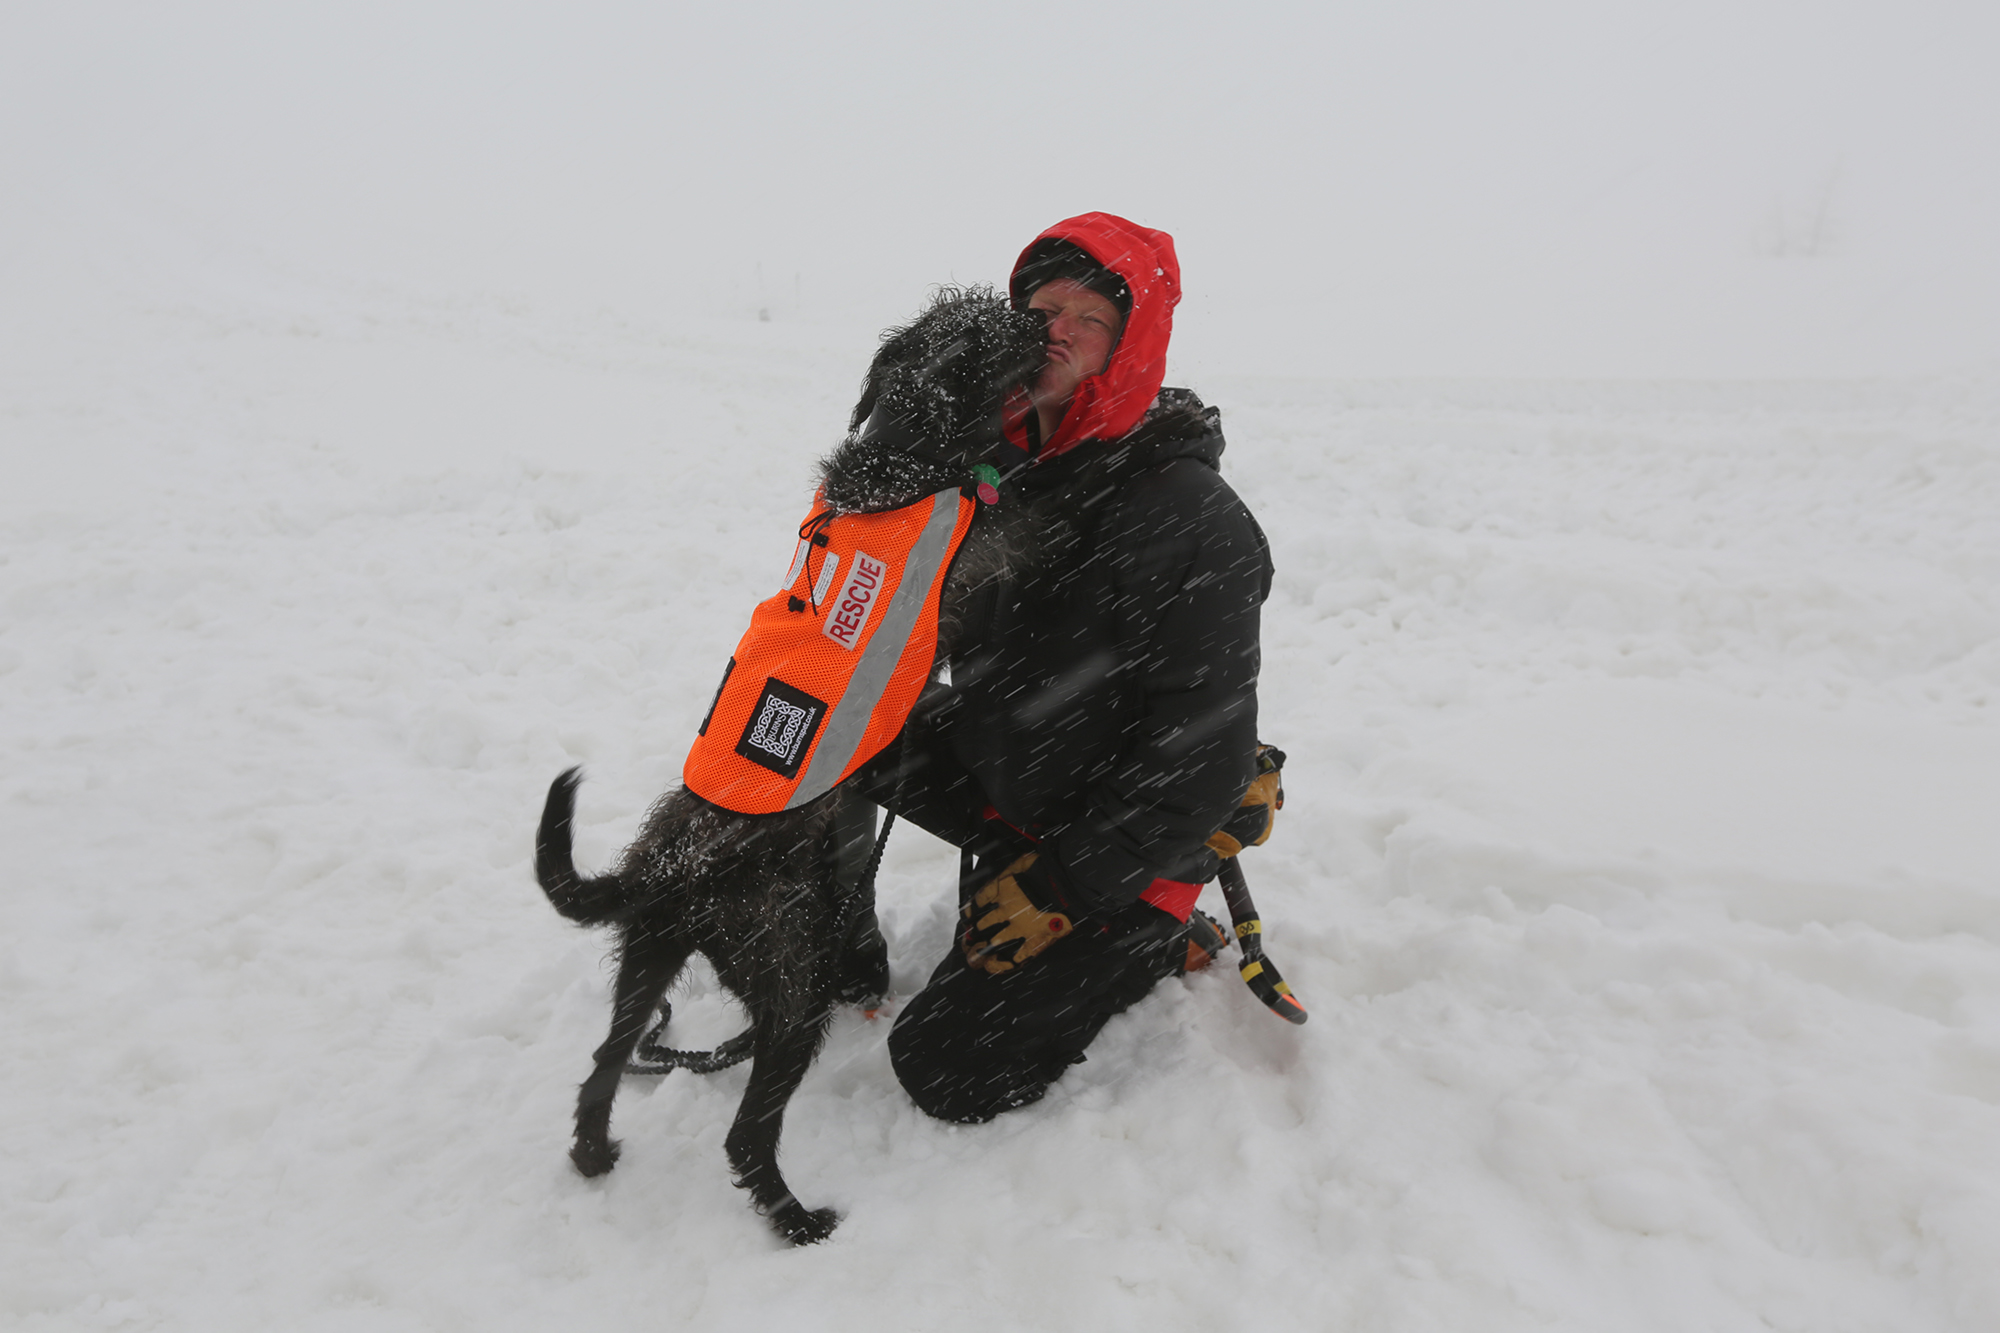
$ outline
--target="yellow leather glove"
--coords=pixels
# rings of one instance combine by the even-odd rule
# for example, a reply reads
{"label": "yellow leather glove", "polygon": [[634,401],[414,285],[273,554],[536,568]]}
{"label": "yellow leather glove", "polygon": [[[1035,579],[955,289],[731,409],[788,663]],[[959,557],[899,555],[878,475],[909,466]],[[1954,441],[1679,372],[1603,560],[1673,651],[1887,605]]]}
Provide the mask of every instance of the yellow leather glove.
{"label": "yellow leather glove", "polygon": [[[967,925],[961,936],[961,949],[969,965],[996,975],[1018,967],[1073,931],[1074,923],[1066,911],[1038,906],[1035,896],[1048,903],[1057,897],[1046,868],[1035,874],[1037,854],[1031,852],[1011,864],[1001,875],[980,889],[960,911]],[[1033,897],[1024,882],[1036,891]]]}
{"label": "yellow leather glove", "polygon": [[1269,837],[1275,825],[1275,813],[1283,807],[1282,768],[1286,755],[1275,747],[1259,743],[1256,756],[1256,774],[1237,808],[1218,831],[1208,839],[1206,845],[1224,859],[1236,856],[1247,846],[1262,845]]}

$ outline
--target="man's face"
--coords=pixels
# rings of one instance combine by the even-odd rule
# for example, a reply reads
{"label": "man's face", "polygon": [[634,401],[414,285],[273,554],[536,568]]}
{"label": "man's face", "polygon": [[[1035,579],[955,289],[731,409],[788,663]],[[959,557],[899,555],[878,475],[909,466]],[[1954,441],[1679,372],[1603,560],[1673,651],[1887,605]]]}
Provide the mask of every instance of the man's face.
{"label": "man's face", "polygon": [[1067,404],[1080,381],[1103,370],[1122,330],[1123,318],[1114,302],[1072,279],[1055,279],[1038,288],[1027,303],[1030,309],[1045,312],[1049,319],[1048,360],[1034,387],[1033,398],[1039,404]]}

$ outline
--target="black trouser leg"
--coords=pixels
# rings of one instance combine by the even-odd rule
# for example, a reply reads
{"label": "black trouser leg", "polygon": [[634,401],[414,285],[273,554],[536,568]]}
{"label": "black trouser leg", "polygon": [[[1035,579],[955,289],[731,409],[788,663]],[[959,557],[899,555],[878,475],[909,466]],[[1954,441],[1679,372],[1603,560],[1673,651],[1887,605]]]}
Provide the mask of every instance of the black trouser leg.
{"label": "black trouser leg", "polygon": [[1078,923],[1084,928],[1024,965],[997,975],[968,967],[955,947],[938,966],[925,988],[900,1013],[888,1040],[892,1063],[899,1080],[920,1108],[937,1118],[964,1123],[980,1122],[1039,1099],[1068,1066],[1076,1062],[1108,1020],[1147,994],[1160,978],[1172,974],[1185,947],[1179,920],[1144,903],[1136,903],[1101,921]]}
{"label": "black trouser leg", "polygon": [[[1185,956],[1184,925],[1165,912],[1139,902],[1100,921],[1080,922],[1078,932],[1019,968],[996,976],[968,968],[954,946],[925,987],[900,1013],[888,1039],[896,1075],[921,1109],[943,1119],[974,1123],[1039,1099],[1063,1070],[1076,1061],[1108,1020],[1141,998]],[[921,700],[903,737],[849,780],[859,794],[972,854],[961,866],[960,902],[1033,845],[1011,829],[982,817],[987,800],[978,783],[952,753],[943,730]]]}

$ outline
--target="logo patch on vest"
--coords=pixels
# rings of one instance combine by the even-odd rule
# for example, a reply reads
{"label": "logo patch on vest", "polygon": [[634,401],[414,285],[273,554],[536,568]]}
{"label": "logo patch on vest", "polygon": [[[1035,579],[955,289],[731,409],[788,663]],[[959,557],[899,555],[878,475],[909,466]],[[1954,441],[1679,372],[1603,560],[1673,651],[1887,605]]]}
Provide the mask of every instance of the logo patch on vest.
{"label": "logo patch on vest", "polygon": [[857,549],[854,554],[854,563],[838,595],[829,606],[823,625],[824,635],[850,652],[857,647],[874,608],[881,599],[888,571],[888,564]]}
{"label": "logo patch on vest", "polygon": [[828,710],[824,702],[773,677],[767,679],[764,690],[736,747],[737,754],[789,780],[796,775]]}

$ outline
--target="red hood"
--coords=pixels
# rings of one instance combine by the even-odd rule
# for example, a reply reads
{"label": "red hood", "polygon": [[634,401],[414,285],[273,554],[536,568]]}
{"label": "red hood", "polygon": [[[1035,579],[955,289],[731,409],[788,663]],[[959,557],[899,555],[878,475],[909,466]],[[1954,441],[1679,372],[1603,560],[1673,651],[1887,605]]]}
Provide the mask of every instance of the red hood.
{"label": "red hood", "polygon": [[[1036,244],[1055,238],[1076,244],[1125,281],[1132,295],[1132,306],[1119,341],[1103,371],[1082,381],[1052,437],[1044,442],[1039,457],[1052,457],[1087,439],[1116,439],[1138,425],[1154,402],[1164,382],[1166,353],[1172,330],[1172,313],[1180,298],[1180,272],[1172,238],[1165,232],[1149,229],[1108,213],[1092,212],[1059,222],[1039,235],[1015,263],[1016,276]],[[1018,432],[1027,411],[1024,394],[1006,415],[1010,436]],[[1017,303],[1024,302],[1031,293],[1014,293]]]}

